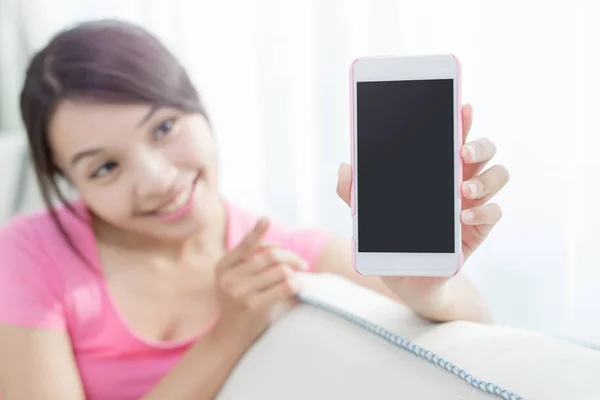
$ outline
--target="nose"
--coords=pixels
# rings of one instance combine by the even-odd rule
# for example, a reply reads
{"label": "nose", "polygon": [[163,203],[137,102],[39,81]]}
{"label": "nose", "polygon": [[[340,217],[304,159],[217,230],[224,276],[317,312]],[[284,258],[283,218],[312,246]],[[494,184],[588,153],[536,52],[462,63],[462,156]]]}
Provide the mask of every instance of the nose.
{"label": "nose", "polygon": [[169,162],[161,154],[150,153],[139,157],[139,160],[136,166],[135,183],[135,192],[136,196],[140,201],[149,200],[159,200],[168,195],[174,188],[174,184],[177,173],[177,168]]}

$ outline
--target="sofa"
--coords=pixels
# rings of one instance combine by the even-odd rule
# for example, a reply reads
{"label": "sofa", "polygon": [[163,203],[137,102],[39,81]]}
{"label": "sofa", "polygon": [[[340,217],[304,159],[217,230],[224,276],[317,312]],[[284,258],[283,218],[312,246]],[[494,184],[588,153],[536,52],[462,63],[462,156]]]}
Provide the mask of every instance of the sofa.
{"label": "sofa", "polygon": [[[412,353],[402,350],[359,326],[319,308],[303,304],[283,316],[270,328],[241,361],[222,390],[219,400],[248,399],[372,399],[479,400],[498,398],[474,387],[442,368],[418,358]],[[350,313],[410,340],[448,360],[480,380],[494,383],[528,400],[591,400],[600,398],[596,383],[600,375],[600,351],[562,339],[520,329],[458,321],[440,324],[430,323],[417,317],[400,303],[361,287],[343,278],[323,274],[305,277],[301,294]]]}
{"label": "sofa", "polygon": [[[334,275],[299,275],[302,286],[301,298],[305,300],[277,320],[242,358],[219,393],[218,400],[256,399],[261,400],[342,399],[346,400],[379,399],[469,400],[498,398],[475,387],[449,371],[417,357],[412,353],[397,347],[366,329],[314,304],[319,303],[335,308],[409,340],[451,362],[482,381],[491,382],[530,400],[575,400],[600,399],[600,392],[596,386],[600,373],[600,350],[571,341],[521,329],[459,321],[437,324],[422,320],[401,304]],[[43,207],[31,167],[28,162],[24,135],[16,132],[0,135],[0,224],[16,212],[25,212]]]}

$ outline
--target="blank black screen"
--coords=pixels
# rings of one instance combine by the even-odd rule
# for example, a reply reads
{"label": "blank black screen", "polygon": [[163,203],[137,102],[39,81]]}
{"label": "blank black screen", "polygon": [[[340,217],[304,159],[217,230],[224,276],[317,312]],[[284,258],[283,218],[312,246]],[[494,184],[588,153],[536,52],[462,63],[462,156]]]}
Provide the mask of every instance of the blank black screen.
{"label": "blank black screen", "polygon": [[358,252],[423,253],[453,253],[455,246],[454,207],[454,122],[453,79],[431,80],[370,82],[358,82],[356,95],[357,109],[357,178]]}

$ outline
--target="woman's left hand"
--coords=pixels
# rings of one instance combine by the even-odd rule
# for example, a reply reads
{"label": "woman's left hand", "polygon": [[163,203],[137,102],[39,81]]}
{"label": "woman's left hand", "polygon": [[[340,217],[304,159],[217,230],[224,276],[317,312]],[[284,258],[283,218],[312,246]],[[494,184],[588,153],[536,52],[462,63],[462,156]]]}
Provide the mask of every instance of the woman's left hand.
{"label": "woman's left hand", "polygon": [[[483,243],[502,215],[500,205],[488,202],[508,183],[509,174],[506,168],[500,165],[495,165],[483,172],[483,168],[492,160],[496,151],[495,145],[488,139],[482,138],[466,143],[461,150],[463,165],[462,202],[461,222],[462,228],[462,249],[465,262],[477,248]],[[448,280],[448,278],[410,277],[383,277],[384,282],[395,292],[399,289],[398,285],[410,284],[411,291],[428,292]],[[337,192],[340,198],[350,207],[351,201],[352,173],[350,165],[342,164],[339,170]],[[472,126],[473,109],[469,104],[462,107],[463,129],[463,142],[464,144]]]}

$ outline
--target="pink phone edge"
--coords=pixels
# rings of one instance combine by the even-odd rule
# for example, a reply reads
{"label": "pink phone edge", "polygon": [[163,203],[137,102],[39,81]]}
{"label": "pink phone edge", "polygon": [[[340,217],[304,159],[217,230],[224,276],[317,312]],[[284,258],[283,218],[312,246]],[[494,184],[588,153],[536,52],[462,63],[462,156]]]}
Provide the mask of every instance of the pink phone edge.
{"label": "pink phone edge", "polygon": [[[355,169],[355,149],[354,128],[355,130],[354,122],[355,118],[354,111],[354,98],[355,94],[354,75],[354,68],[359,59],[360,58],[355,58],[350,65],[349,78],[350,93],[349,97],[350,105],[350,146],[351,148],[350,161],[352,176],[351,193],[351,206],[350,204],[352,218],[355,218],[355,187],[354,183]],[[365,275],[357,268],[356,261],[356,253],[358,251],[354,234],[351,239],[351,258],[352,266],[358,274]]]}
{"label": "pink phone edge", "polygon": [[[457,156],[457,178],[458,186],[457,190],[458,196],[458,201],[462,203],[463,165],[461,153],[463,142],[463,132],[462,109],[462,66],[459,58],[454,54],[450,54],[454,59],[456,63],[457,73],[456,83],[457,89],[457,115],[456,115],[458,123],[457,136],[458,147]],[[464,263],[464,253],[461,251],[459,255],[457,269],[453,276],[459,274],[463,267]],[[460,225],[460,214],[459,212],[458,221]],[[459,235],[462,230],[459,229],[457,231]],[[462,204],[460,208],[462,209]]]}

